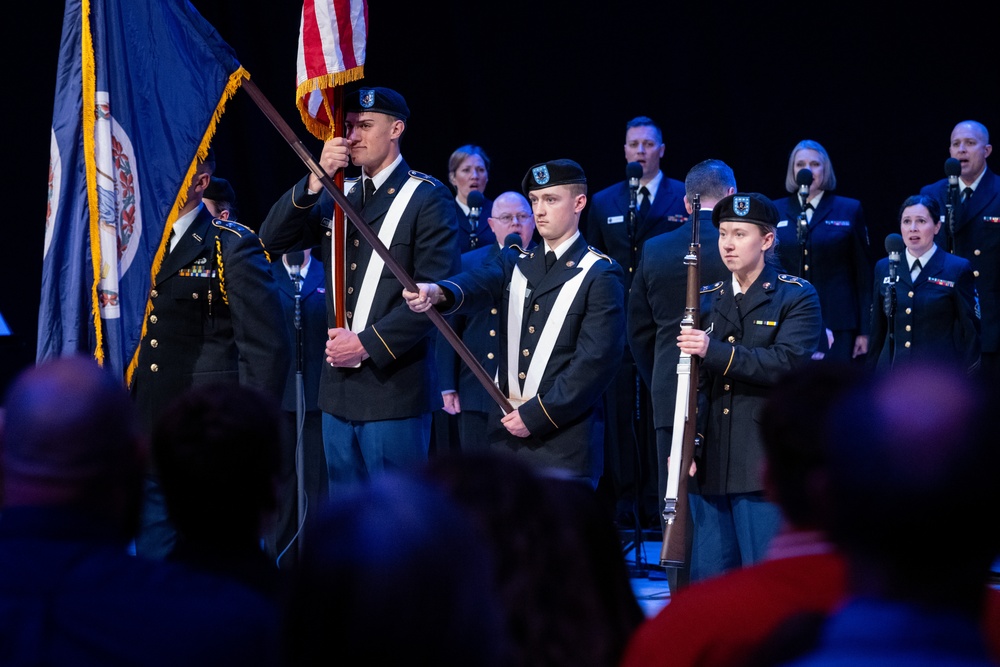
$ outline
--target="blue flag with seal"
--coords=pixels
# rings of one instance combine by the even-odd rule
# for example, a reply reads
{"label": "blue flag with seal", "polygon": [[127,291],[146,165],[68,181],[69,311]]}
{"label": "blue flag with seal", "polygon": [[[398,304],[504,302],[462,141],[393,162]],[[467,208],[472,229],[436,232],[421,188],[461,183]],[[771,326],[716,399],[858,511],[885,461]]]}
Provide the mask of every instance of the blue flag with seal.
{"label": "blue flag with seal", "polygon": [[52,123],[48,198],[36,361],[80,352],[89,353],[128,382],[144,331],[152,281],[164,255],[172,226],[183,206],[199,159],[205,157],[226,104],[249,75],[240,65],[231,48],[187,0],[66,0]]}

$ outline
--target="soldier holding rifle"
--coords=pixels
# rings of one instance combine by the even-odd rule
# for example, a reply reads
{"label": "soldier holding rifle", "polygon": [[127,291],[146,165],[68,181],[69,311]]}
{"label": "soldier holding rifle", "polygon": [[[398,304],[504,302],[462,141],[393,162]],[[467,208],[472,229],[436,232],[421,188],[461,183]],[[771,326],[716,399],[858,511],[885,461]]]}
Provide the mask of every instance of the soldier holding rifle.
{"label": "soldier holding rifle", "polygon": [[771,201],[759,193],[737,193],[724,198],[713,208],[712,222],[719,230],[719,252],[732,277],[702,288],[702,329],[685,329],[677,338],[680,351],[700,358],[699,418],[704,419],[702,451],[696,455],[698,491],[689,495],[694,530],[691,563],[692,582],[759,561],[782,520],[779,508],[764,498],[761,470],[763,451],[757,416],[771,388],[784,374],[805,364],[817,348],[823,324],[816,290],[804,279],[781,273],[775,268],[774,249],[778,211]]}

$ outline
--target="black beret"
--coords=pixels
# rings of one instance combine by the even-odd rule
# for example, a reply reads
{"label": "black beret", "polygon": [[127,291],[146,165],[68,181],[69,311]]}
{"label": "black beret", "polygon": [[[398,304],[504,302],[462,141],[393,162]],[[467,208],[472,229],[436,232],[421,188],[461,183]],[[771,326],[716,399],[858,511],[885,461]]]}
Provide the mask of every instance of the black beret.
{"label": "black beret", "polygon": [[558,185],[571,184],[587,184],[586,177],[581,166],[573,160],[565,159],[559,159],[538,164],[530,168],[522,181],[522,191],[526,195],[531,191]]}
{"label": "black beret", "polygon": [[344,108],[346,112],[376,112],[396,117],[404,121],[408,119],[410,112],[405,100],[402,95],[392,89],[381,87],[372,87],[370,88],[362,88],[351,93],[345,93]]}
{"label": "black beret", "polygon": [[235,205],[235,193],[230,183],[225,179],[213,176],[203,194],[203,198],[215,201],[224,201]]}
{"label": "black beret", "polygon": [[728,196],[719,201],[712,210],[712,222],[717,227],[724,221],[746,222],[773,227],[777,226],[779,215],[776,207],[770,199],[760,193],[738,193]]}

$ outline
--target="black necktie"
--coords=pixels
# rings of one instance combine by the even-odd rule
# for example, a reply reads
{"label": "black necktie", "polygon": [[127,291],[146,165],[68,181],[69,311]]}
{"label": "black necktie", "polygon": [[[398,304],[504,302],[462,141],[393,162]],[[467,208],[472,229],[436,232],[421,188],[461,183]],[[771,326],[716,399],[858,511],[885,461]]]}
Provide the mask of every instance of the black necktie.
{"label": "black necktie", "polygon": [[163,256],[169,255],[172,250],[172,246],[173,246],[176,235],[176,231],[172,227],[168,242],[166,251]]}
{"label": "black necktie", "polygon": [[546,252],[545,256],[546,272],[550,271],[556,260],[556,256],[552,250]]}
{"label": "black necktie", "polygon": [[973,194],[973,189],[970,187],[966,187],[962,193],[962,203],[966,202]]}
{"label": "black necktie", "polygon": [[921,263],[919,259],[914,261],[914,262],[911,268],[911,279],[915,279],[918,276],[921,269]]}
{"label": "black necktie", "polygon": [[373,180],[370,178],[366,178],[364,184],[364,196],[363,207],[368,204],[375,192],[375,186]]}
{"label": "black necktie", "polygon": [[741,308],[740,310],[741,303],[743,299],[744,293],[740,292],[734,295],[736,306],[739,313],[742,318]]}
{"label": "black necktie", "polygon": [[649,191],[646,186],[642,186],[638,192],[643,195],[643,199],[639,207],[638,214],[639,219],[644,219],[648,212],[651,204]]}

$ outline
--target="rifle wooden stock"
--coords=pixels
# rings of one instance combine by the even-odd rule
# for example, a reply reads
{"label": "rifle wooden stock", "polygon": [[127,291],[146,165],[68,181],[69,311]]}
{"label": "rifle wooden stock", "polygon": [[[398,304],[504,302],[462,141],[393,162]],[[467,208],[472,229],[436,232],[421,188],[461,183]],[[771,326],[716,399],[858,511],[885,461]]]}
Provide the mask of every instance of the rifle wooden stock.
{"label": "rifle wooden stock", "polygon": [[[685,566],[688,560],[688,552],[690,515],[687,498],[687,487],[688,473],[693,459],[697,435],[697,402],[699,367],[699,357],[680,352],[677,368],[678,382],[676,395],[671,447],[667,476],[667,483],[663,515],[665,523],[660,559],[660,566],[680,568]],[[681,324],[682,329],[696,327],[700,319],[700,232],[699,228],[700,196],[696,193],[692,198],[692,239],[684,262],[687,267],[686,305]]]}
{"label": "rifle wooden stock", "polygon": [[[318,179],[347,217],[407,291],[416,292],[418,288],[414,280],[392,255],[373,230],[350,203],[342,191],[305,147],[288,124],[253,82],[247,78],[242,86],[303,162]],[[493,399],[497,402],[504,414],[512,412],[513,408],[509,401],[461,339],[454,331],[440,312],[432,307],[426,314],[453,348],[470,368]]]}

